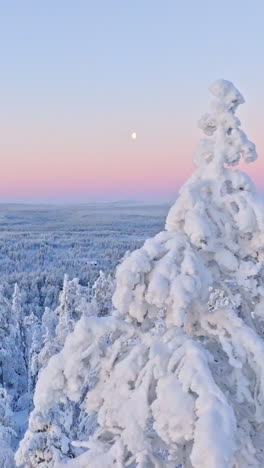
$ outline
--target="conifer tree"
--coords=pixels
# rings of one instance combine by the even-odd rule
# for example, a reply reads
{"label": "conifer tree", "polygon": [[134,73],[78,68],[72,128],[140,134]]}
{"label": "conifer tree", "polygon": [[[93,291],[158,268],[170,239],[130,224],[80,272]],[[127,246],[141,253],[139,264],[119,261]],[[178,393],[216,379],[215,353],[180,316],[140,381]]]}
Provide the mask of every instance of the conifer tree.
{"label": "conifer tree", "polygon": [[100,269],[99,276],[95,282],[92,287],[93,299],[95,302],[98,309],[98,315],[102,316],[109,315],[112,310],[112,298],[114,291],[115,287],[115,283],[113,279],[110,274],[106,274]]}
{"label": "conifer tree", "polygon": [[0,291],[0,385],[13,397],[13,405],[27,390],[27,373],[26,364],[24,358],[24,347],[21,335],[21,323],[19,322],[21,319],[18,302],[15,302],[17,309],[7,300]]}
{"label": "conifer tree", "polygon": [[6,391],[3,387],[0,387],[0,464],[1,468],[15,468],[13,445],[14,440],[16,435],[13,426],[13,415],[10,406],[10,399]]}
{"label": "conifer tree", "polygon": [[243,97],[231,82],[219,79],[210,89],[215,98],[210,112],[201,118],[199,125],[207,137],[201,141],[194,157],[195,171],[183,187],[178,198],[168,214],[165,230],[145,242],[143,247],[129,254],[116,271],[116,288],[113,298],[114,311],[112,316],[101,317],[83,316],[65,340],[62,350],[50,359],[37,382],[34,399],[35,411],[47,412],[67,399],[73,402],[81,402],[87,415],[95,418],[96,424],[81,445],[85,451],[71,460],[64,460],[55,467],[80,468],[136,468],[235,468],[262,468],[264,464],[264,344],[263,339],[264,303],[264,212],[262,204],[249,177],[238,169],[233,169],[240,161],[251,162],[257,158],[255,147],[247,138],[235,113],[238,106],[244,102]]}
{"label": "conifer tree", "polygon": [[[75,449],[71,444],[72,439],[79,439],[88,434],[90,427],[90,418],[83,412],[82,407],[66,397],[63,402],[55,403],[46,411],[35,407],[30,414],[28,428],[21,443],[16,456],[17,463],[25,468],[52,468],[56,462],[65,459],[70,459],[80,453],[79,449]],[[50,308],[45,308],[40,329],[36,329],[32,339],[31,347],[34,351],[31,358],[31,372],[34,386],[37,381],[38,375],[47,366],[53,355],[57,356],[64,344],[66,338],[72,331],[77,320],[84,314],[97,311],[97,306],[93,307],[89,302],[88,288],[80,285],[77,278],[71,280],[65,275],[58,306],[53,312]],[[87,383],[82,389],[82,401],[88,390]]]}

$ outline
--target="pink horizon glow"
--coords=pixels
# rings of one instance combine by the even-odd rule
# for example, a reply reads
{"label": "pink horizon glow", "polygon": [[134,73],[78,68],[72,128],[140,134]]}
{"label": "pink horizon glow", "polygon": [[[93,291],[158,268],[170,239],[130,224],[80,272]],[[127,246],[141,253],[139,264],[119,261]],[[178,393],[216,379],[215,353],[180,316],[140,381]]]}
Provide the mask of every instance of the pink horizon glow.
{"label": "pink horizon glow", "polygon": [[[123,2],[95,2],[63,2],[63,9],[53,1],[42,2],[42,7],[37,6],[38,2],[16,2],[14,7],[13,2],[3,2],[2,20],[0,32],[3,46],[1,56],[1,111],[0,116],[1,134],[0,143],[1,165],[0,201],[13,200],[20,201],[45,199],[127,197],[139,196],[148,197],[175,194],[192,172],[192,154],[203,135],[197,127],[197,122],[202,114],[210,111],[210,104],[214,98],[208,89],[209,84],[220,78],[231,80],[245,98],[245,104],[238,108],[237,115],[248,138],[256,144],[260,157],[259,161],[246,168],[260,190],[264,189],[262,177],[264,171],[262,127],[264,105],[262,48],[263,22],[263,3],[258,1],[254,8],[247,1],[239,10],[239,21],[234,21],[237,17],[237,4],[230,2],[192,2],[191,15],[189,2],[150,2],[127,2],[125,7]],[[135,131],[139,137],[132,142],[131,134]]]}
{"label": "pink horizon glow", "polygon": [[[64,198],[102,198],[113,197],[130,198],[137,195],[143,198],[174,196],[193,171],[192,156],[196,141],[194,139],[187,145],[182,142],[176,147],[168,149],[168,145],[162,149],[153,147],[145,142],[125,145],[122,152],[120,147],[110,148],[108,156],[106,148],[99,148],[91,158],[92,149],[86,150],[79,148],[75,155],[72,147],[66,150],[62,147],[57,151],[51,151],[45,157],[45,147],[37,153],[39,158],[35,158],[34,150],[28,153],[26,163],[24,158],[18,159],[14,152],[9,151],[2,164],[1,171],[0,201],[11,200],[21,201],[25,199]],[[249,164],[240,164],[239,168],[249,174],[260,192],[264,189],[263,177],[264,169],[264,162],[261,156],[261,151],[258,147],[259,158],[256,162]]]}

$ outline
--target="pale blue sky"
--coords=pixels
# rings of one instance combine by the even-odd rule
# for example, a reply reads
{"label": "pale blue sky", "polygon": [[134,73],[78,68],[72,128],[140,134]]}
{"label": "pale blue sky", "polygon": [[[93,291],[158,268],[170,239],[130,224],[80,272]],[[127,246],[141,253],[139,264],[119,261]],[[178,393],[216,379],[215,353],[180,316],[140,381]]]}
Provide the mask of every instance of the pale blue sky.
{"label": "pale blue sky", "polygon": [[[125,136],[134,128],[143,137],[140,158],[151,159],[151,147],[148,142],[152,139],[154,147],[161,151],[174,148],[177,160],[177,148],[182,149],[186,137],[194,147],[198,134],[195,125],[200,113],[207,110],[209,98],[207,87],[210,82],[220,77],[234,81],[246,97],[247,104],[242,111],[243,121],[258,145],[262,143],[262,127],[264,100],[263,86],[264,78],[263,50],[264,44],[264,3],[260,1],[223,1],[121,0],[85,0],[32,0],[2,1],[0,3],[0,31],[1,53],[0,89],[2,140],[0,150],[9,175],[8,165],[24,164],[33,177],[35,169],[31,158],[47,158],[57,175],[64,160],[63,143],[67,147],[77,145],[76,160],[78,165],[78,151],[86,154],[88,159],[93,157],[102,139],[109,143],[109,166],[128,152]],[[22,177],[8,181],[11,191],[15,182],[18,189],[16,197],[23,197],[23,187],[32,183],[30,178],[25,181]],[[74,163],[72,154],[64,156],[70,165]],[[52,189],[47,178],[46,188],[52,198]],[[180,157],[176,164],[180,171],[184,162]],[[67,193],[67,180],[63,190],[62,197]],[[42,141],[45,152],[39,152]],[[98,192],[100,196],[100,181],[98,181]],[[69,194],[75,190],[69,186]],[[46,194],[44,185],[41,193]]]}

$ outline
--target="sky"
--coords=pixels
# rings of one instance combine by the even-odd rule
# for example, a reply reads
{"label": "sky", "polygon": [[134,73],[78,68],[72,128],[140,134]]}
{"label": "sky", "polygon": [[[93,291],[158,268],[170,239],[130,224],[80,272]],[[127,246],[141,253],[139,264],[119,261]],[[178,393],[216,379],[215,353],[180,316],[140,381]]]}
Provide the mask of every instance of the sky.
{"label": "sky", "polygon": [[[203,113],[209,110],[210,96],[207,88],[211,82],[220,78],[231,80],[244,95],[246,102],[238,111],[244,130],[257,147],[259,160],[246,168],[260,191],[264,190],[264,90],[264,62],[263,58],[264,36],[264,2],[259,0],[220,0],[185,0],[47,0],[0,0],[0,120],[1,132],[0,145],[1,165],[0,202],[68,202],[98,200],[139,199],[172,200],[181,185],[192,172],[192,155],[202,134],[197,127],[197,121]],[[137,132],[137,139],[132,141],[131,132]]]}

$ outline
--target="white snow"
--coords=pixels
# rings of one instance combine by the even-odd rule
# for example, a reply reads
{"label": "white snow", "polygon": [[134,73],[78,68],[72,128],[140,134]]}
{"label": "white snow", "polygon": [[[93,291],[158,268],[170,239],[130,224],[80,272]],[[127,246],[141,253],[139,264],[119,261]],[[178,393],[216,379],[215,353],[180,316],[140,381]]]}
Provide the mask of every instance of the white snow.
{"label": "white snow", "polygon": [[[234,112],[245,100],[231,82],[219,80],[209,87],[215,98],[210,111],[200,119],[199,126],[209,138],[202,139],[194,156],[195,172],[181,189],[179,197],[169,212],[164,230],[125,258],[116,270],[116,287],[113,297],[113,312],[111,316],[84,314],[63,339],[59,352],[51,357],[45,368],[40,372],[34,398],[35,408],[30,419],[30,431],[45,415],[51,426],[62,406],[74,418],[73,408],[81,408],[83,417],[95,422],[84,438],[75,434],[63,439],[66,448],[59,458],[55,452],[47,468],[146,467],[221,468],[262,468],[264,464],[264,344],[263,340],[264,268],[263,228],[264,212],[249,177],[233,167],[241,160],[252,163],[257,157],[254,144],[247,139]],[[30,444],[28,431],[18,453]],[[54,425],[57,432],[71,424],[66,420],[63,425]],[[100,286],[98,294],[101,306],[105,307]],[[105,278],[101,278],[101,284],[109,292]],[[80,452],[69,453],[70,447],[79,448]],[[108,312],[112,308],[106,300]]]}

